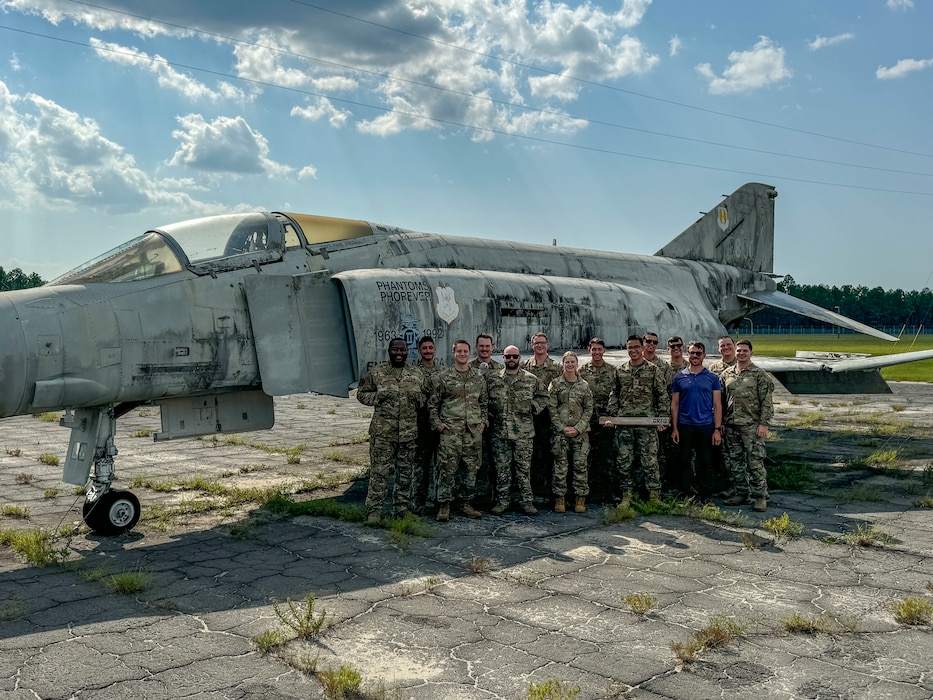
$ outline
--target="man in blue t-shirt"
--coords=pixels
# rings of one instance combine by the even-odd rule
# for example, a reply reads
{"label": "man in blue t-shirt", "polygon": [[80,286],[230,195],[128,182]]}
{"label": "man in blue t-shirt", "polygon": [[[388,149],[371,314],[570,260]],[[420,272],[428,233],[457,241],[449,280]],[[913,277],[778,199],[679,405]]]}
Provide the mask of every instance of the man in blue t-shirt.
{"label": "man in blue t-shirt", "polygon": [[[670,483],[674,489],[684,494],[692,493],[703,499],[708,499],[715,489],[712,467],[712,446],[720,446],[722,426],[721,383],[719,377],[704,367],[705,347],[702,342],[694,341],[688,345],[688,366],[675,375],[671,390],[671,403],[672,441],[680,446],[680,460],[670,476]],[[695,474],[691,474],[691,464],[694,464]]]}

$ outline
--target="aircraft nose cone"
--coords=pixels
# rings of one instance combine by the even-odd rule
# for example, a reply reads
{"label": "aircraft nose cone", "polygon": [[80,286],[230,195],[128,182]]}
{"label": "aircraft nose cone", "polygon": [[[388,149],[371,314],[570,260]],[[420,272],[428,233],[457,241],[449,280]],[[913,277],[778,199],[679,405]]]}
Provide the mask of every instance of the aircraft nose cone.
{"label": "aircraft nose cone", "polygon": [[26,365],[25,340],[22,324],[17,312],[11,301],[4,295],[0,295],[0,417],[7,417],[17,414],[23,401],[25,390]]}

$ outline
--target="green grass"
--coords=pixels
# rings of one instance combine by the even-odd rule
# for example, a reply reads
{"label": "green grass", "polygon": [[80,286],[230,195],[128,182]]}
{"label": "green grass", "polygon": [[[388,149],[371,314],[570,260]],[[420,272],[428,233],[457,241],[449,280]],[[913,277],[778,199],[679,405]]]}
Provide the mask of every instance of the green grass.
{"label": "green grass", "polygon": [[[761,356],[793,357],[797,350],[824,351],[856,353],[866,353],[878,355],[933,349],[933,336],[920,336],[914,344],[912,338],[905,338],[898,342],[894,343],[862,335],[844,334],[837,338],[833,335],[753,335],[754,353]],[[933,375],[933,360],[926,360],[882,369],[882,375],[886,380],[930,382]]]}
{"label": "green grass", "polygon": [[815,480],[812,467],[806,464],[794,463],[783,463],[767,468],[767,480],[770,490],[804,491],[813,486]]}

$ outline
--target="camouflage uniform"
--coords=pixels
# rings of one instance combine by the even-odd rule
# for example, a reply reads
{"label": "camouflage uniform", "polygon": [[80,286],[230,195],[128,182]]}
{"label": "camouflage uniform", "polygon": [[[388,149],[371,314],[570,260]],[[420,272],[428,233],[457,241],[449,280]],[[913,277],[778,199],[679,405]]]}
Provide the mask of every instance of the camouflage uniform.
{"label": "camouflage uniform", "polygon": [[394,478],[394,507],[396,514],[404,513],[411,507],[416,440],[418,435],[418,409],[425,404],[427,396],[425,376],[420,368],[407,366],[396,369],[387,362],[376,366],[360,381],[356,396],[362,404],[375,407],[369,430],[370,438],[370,479],[365,504],[370,513],[381,512]]}
{"label": "camouflage uniform", "polygon": [[487,376],[492,442],[492,451],[496,474],[496,500],[499,505],[509,506],[513,464],[515,476],[514,482],[522,505],[534,504],[530,480],[534,433],[533,416],[541,412],[548,403],[547,387],[531,373],[520,369],[517,374],[508,374],[504,368]]}
{"label": "camouflage uniform", "polygon": [[[493,501],[497,498],[495,486],[494,465],[492,441],[492,435],[487,425],[482,437],[481,464],[477,473],[476,488],[478,493],[492,493]],[[503,368],[503,364],[491,358],[487,363],[487,368],[481,367],[482,363],[478,357],[469,361],[469,366],[475,370],[488,381],[489,377],[495,372]]]}
{"label": "camouflage uniform", "polygon": [[[548,407],[534,417],[534,427],[535,435],[533,445],[532,470],[532,487],[535,494],[542,497],[547,497],[550,491],[550,483],[553,463],[552,444],[552,428]],[[551,381],[562,373],[561,364],[548,357],[544,365],[536,365],[533,356],[521,363],[521,368],[534,374],[545,386],[549,386]]]}
{"label": "camouflage uniform", "polygon": [[462,463],[463,467],[462,491],[459,495],[466,504],[474,497],[476,475],[480,465],[482,442],[482,426],[488,423],[488,397],[485,379],[478,372],[471,368],[461,372],[452,366],[436,374],[432,381],[429,408],[431,424],[437,430],[442,423],[449,427],[440,433],[439,446],[437,458],[438,470],[436,499],[439,504],[447,504],[453,499],[455,479]]}
{"label": "camouflage uniform", "polygon": [[[615,381],[608,409],[609,416],[628,417],[653,417],[665,415],[670,409],[664,374],[654,363],[646,361],[636,366],[628,362],[615,368]],[[622,498],[633,489],[632,466],[635,456],[639,457],[645,485],[649,492],[661,490],[658,462],[658,431],[655,426],[633,427],[617,426],[615,476]]]}
{"label": "camouflage uniform", "polygon": [[[711,487],[715,491],[730,491],[731,473],[736,469],[741,467],[730,463],[727,431],[724,426],[721,436],[722,440],[721,445],[712,447],[712,460]],[[709,365],[708,370],[718,375],[722,383],[724,371],[736,366],[737,359],[727,363],[722,360],[717,360]],[[725,398],[723,394],[723,416],[725,416]]]}
{"label": "camouflage uniform", "polygon": [[586,381],[592,391],[594,400],[594,408],[590,422],[589,445],[589,478],[590,492],[596,502],[612,496],[611,477],[616,457],[615,432],[614,428],[607,428],[599,424],[599,416],[608,415],[608,405],[615,378],[615,367],[606,362],[598,367],[589,362],[579,368],[579,376]]}
{"label": "camouflage uniform", "polygon": [[[416,446],[415,466],[413,474],[413,510],[419,512],[432,505],[435,497],[436,483],[436,456],[439,440],[439,433],[431,426],[427,402],[418,411],[418,436]],[[444,368],[437,363],[432,367],[426,367],[422,365],[420,359],[415,363],[425,375],[428,396],[434,376]]]}
{"label": "camouflage uniform", "polygon": [[752,363],[742,371],[737,364],[725,370],[721,376],[724,398],[724,428],[726,436],[727,463],[736,495],[741,496],[750,495],[753,499],[768,498],[767,477],[764,461],[766,454],[764,440],[757,435],[759,425],[768,425],[773,417],[773,380],[766,372]]}
{"label": "camouflage uniform", "polygon": [[[668,428],[659,434],[659,450],[658,457],[662,486],[670,491],[674,486],[668,477],[669,470],[676,467],[668,465],[677,465],[680,459],[679,446],[672,441],[672,430],[669,425]],[[689,367],[689,362],[685,359],[682,364],[676,366],[669,362],[664,362],[662,368],[665,373],[665,382],[669,400],[674,377],[677,373]]]}
{"label": "camouflage uniform", "polygon": [[[588,433],[590,420],[593,410],[593,395],[586,381],[581,379],[571,383],[561,375],[553,380],[548,388],[549,398],[548,405],[554,435],[553,440],[553,452],[554,458],[552,488],[554,496],[563,497],[567,491],[568,457],[572,450],[573,475],[573,489],[576,497],[583,497],[589,494],[587,467],[587,458],[589,451]],[[573,427],[580,433],[575,437],[569,437],[563,433],[565,427]]]}

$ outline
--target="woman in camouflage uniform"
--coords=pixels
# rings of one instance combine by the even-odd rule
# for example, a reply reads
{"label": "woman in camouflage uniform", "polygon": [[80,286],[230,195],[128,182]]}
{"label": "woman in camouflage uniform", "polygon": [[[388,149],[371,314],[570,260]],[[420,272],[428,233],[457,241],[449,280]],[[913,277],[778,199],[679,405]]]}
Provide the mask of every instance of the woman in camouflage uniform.
{"label": "woman in camouflage uniform", "polygon": [[573,490],[576,496],[575,513],[585,513],[585,498],[589,493],[587,468],[589,447],[588,438],[589,423],[594,405],[593,395],[586,381],[580,378],[577,371],[578,358],[575,353],[568,351],[562,357],[563,372],[549,384],[549,411],[554,431],[553,448],[554,462],[552,488],[555,498],[554,512],[565,512],[565,498],[567,490],[568,461],[572,463]]}

